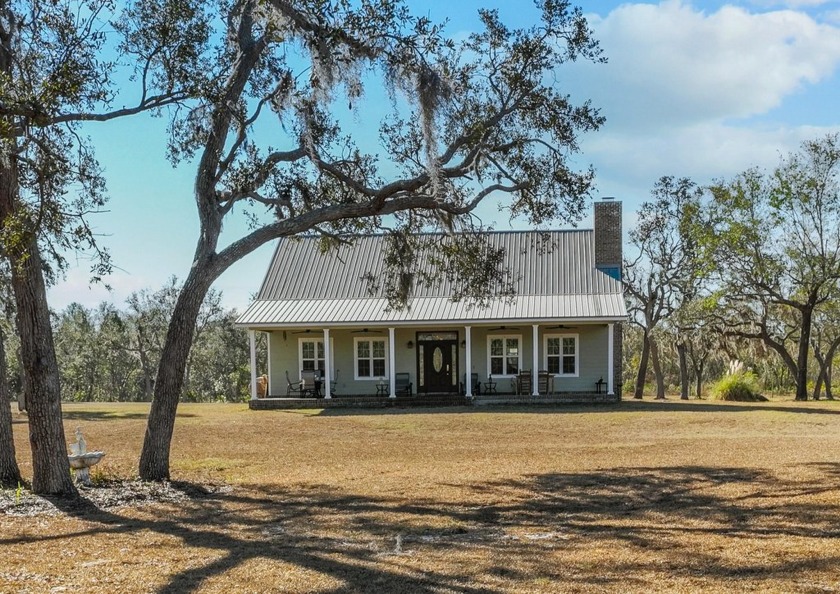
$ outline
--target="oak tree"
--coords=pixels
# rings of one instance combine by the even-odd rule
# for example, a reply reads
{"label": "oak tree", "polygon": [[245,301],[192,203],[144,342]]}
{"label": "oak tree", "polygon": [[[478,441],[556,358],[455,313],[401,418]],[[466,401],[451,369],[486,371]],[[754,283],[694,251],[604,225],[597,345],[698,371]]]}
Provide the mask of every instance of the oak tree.
{"label": "oak tree", "polygon": [[798,152],[787,155],[771,173],[752,168],[730,181],[717,184],[712,188],[713,199],[708,206],[709,229],[704,238],[711,258],[716,264],[718,310],[724,331],[731,336],[760,341],[779,356],[795,379],[797,400],[807,400],[809,359],[814,318],[820,308],[837,297],[840,283],[840,137],[834,134],[803,143]]}
{"label": "oak tree", "polygon": [[[175,114],[168,154],[174,161],[195,163],[194,198],[201,226],[194,257],[172,315],[158,373],[139,468],[142,479],[168,478],[170,446],[190,348],[202,300],[214,281],[233,264],[270,240],[307,233],[321,234],[324,247],[379,229],[391,235],[393,249],[407,248],[394,261],[405,272],[420,250],[410,248],[415,231],[476,232],[484,229],[475,212],[483,202],[499,199],[500,209],[536,224],[579,217],[592,188],[592,169],[577,170],[571,161],[581,133],[598,129],[604,119],[587,101],[577,105],[559,88],[558,68],[575,59],[602,61],[601,52],[581,11],[562,0],[539,0],[540,21],[532,27],[514,30],[504,26],[495,10],[480,10],[482,30],[460,40],[446,38],[440,25],[410,14],[402,0],[264,0],[236,0],[207,7],[206,26],[214,32],[196,53],[206,57],[201,69],[188,73],[201,82],[201,94]],[[383,88],[389,96],[379,121],[379,149],[367,150],[356,139],[360,128],[345,124],[370,93]],[[499,257],[490,250],[469,248],[470,264],[452,268],[465,297],[480,297],[480,283],[471,282],[471,270],[484,277]],[[245,211],[251,218],[251,230],[220,246],[221,227],[234,213]],[[385,290],[399,306],[415,280],[407,272]],[[137,31],[158,26],[154,11],[139,3],[133,17]]]}
{"label": "oak tree", "polygon": [[[206,34],[189,5],[175,0],[157,5],[159,19],[169,18],[167,28],[139,30],[113,13],[115,4],[110,0],[5,0],[0,3],[0,255],[9,261],[23,371],[23,391],[28,410],[33,466],[33,491],[74,496],[76,491],[70,477],[60,406],[60,383],[46,293],[47,282],[61,271],[67,250],[89,248],[94,254],[93,276],[100,276],[110,269],[107,253],[99,249],[86,218],[105,204],[104,181],[92,148],[80,131],[81,122],[110,120],[173,104],[191,91],[182,74],[196,58],[190,51]],[[116,95],[114,70],[123,63],[130,63],[137,79],[130,107],[112,108]],[[109,36],[119,30],[119,39]]]}

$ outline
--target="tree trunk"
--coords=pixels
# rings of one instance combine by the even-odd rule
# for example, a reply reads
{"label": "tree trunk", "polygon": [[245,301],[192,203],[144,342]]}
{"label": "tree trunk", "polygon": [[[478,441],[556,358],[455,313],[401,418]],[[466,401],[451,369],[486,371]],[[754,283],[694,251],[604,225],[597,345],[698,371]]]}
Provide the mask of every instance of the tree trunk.
{"label": "tree trunk", "polygon": [[812,326],[813,307],[807,306],[801,309],[802,318],[801,325],[801,330],[798,348],[797,367],[795,379],[796,385],[796,395],[795,399],[798,401],[805,401],[808,397],[807,390],[808,358],[810,350],[810,337]]}
{"label": "tree trunk", "polygon": [[635,387],[634,395],[634,399],[642,399],[646,380],[648,364],[650,353],[650,339],[648,333],[644,331],[642,349]]}
{"label": "tree trunk", "polygon": [[650,353],[651,361],[654,371],[657,386],[656,399],[665,399],[665,393],[664,378],[659,359],[659,351],[658,346],[654,339],[650,337]]}
{"label": "tree trunk", "polygon": [[837,349],[840,348],[840,337],[836,337],[831,343],[825,356],[821,358],[821,354],[817,354],[817,358],[821,366],[822,376],[824,384],[826,398],[830,400],[834,400],[832,389],[832,372],[833,362]]}
{"label": "tree trunk", "polygon": [[[57,364],[41,258],[36,236],[32,235],[7,251],[12,277],[11,282],[17,313],[17,327],[21,345],[21,363],[23,379],[23,391],[29,418],[29,436],[32,455],[33,473],[32,488],[35,493],[71,496],[79,496],[71,478],[63,425],[60,398],[60,378]],[[8,154],[0,166],[0,226],[15,215],[18,198],[17,162]]]}
{"label": "tree trunk", "polygon": [[820,368],[818,372],[817,378],[812,395],[813,400],[819,400],[822,389],[825,371],[823,362],[819,362]]}
{"label": "tree trunk", "polygon": [[21,482],[21,476],[16,460],[11,411],[10,396],[7,374],[4,339],[2,329],[0,329],[0,486],[7,488],[14,488]]}
{"label": "tree trunk", "polygon": [[696,380],[696,399],[702,399],[702,383],[703,373],[705,365],[705,360],[699,362],[699,364],[695,366]]}
{"label": "tree trunk", "polygon": [[676,346],[678,354],[681,389],[680,398],[683,400],[689,400],[689,374],[687,358],[687,349],[685,343],[681,341],[679,341]]}
{"label": "tree trunk", "polygon": [[193,266],[184,284],[173,311],[162,352],[154,389],[154,397],[152,402],[139,465],[139,477],[144,480],[168,480],[170,476],[169,462],[171,441],[174,429],[177,408],[183,386],[185,369],[202,303],[211,285],[220,272],[213,269],[210,263],[200,259]]}

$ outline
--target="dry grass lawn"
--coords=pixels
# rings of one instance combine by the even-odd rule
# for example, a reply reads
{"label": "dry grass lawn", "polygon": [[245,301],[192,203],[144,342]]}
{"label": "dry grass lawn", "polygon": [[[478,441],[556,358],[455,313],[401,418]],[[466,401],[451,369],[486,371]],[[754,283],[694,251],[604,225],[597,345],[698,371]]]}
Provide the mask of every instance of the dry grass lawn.
{"label": "dry grass lawn", "polygon": [[[174,484],[160,500],[107,506],[90,502],[32,516],[16,513],[32,495],[0,511],[0,592],[321,592],[454,592],[825,592],[840,591],[840,402],[713,403],[645,401],[598,407],[249,412],[244,405],[181,405],[171,456]],[[147,405],[89,404],[65,406],[67,433],[82,425],[90,448],[108,451],[96,479],[132,478],[143,437]],[[30,476],[25,418],[16,416],[15,432],[23,473]]]}

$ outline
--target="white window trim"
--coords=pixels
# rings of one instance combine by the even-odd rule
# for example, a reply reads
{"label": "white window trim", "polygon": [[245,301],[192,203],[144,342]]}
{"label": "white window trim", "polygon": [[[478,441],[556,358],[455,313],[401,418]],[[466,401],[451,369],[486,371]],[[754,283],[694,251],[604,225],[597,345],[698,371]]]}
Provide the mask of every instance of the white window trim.
{"label": "white window trim", "polygon": [[[324,343],[323,337],[315,337],[312,336],[308,337],[298,337],[298,372],[303,371],[303,365],[302,346],[304,342],[309,342]],[[335,380],[335,360],[334,339],[330,336],[330,351],[332,355],[330,362],[330,374],[332,379]],[[316,347],[316,357],[317,355],[317,345]]]}
{"label": "white window trim", "polygon": [[[561,343],[560,366],[561,373],[552,374],[556,377],[563,377],[574,378],[580,376],[580,343],[579,334],[575,333],[567,333],[563,334],[545,334],[543,337],[543,369],[548,369],[548,352],[547,343],[550,338],[559,338]],[[571,374],[566,374],[562,373],[563,366],[562,363],[563,356],[562,351],[562,338],[573,338],[575,341],[575,372]]]}
{"label": "white window trim", "polygon": [[[353,344],[353,366],[354,380],[359,381],[379,381],[384,378],[389,378],[389,341],[387,336],[370,336],[368,337],[354,337]],[[366,376],[358,376],[358,343],[362,341],[384,341],[385,345],[385,352],[384,359],[385,371],[384,375]]]}
{"label": "white window trim", "polygon": [[[517,339],[519,344],[518,353],[518,369],[522,372],[523,345],[522,334],[504,334],[488,334],[487,337],[486,347],[487,351],[487,366],[488,376],[491,375],[491,371],[492,367],[491,362],[491,341],[495,339],[502,339],[504,340],[512,338]],[[508,379],[516,377],[518,375],[502,374],[498,375],[492,374],[493,379],[497,378]],[[507,354],[503,355],[503,359],[507,359]]]}

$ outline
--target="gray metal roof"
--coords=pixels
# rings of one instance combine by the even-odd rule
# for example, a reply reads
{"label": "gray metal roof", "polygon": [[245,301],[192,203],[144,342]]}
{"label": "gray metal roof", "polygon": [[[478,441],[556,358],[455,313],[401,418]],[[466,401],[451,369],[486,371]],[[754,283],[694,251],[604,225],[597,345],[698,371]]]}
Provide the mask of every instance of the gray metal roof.
{"label": "gray metal roof", "polygon": [[371,294],[364,276],[380,277],[384,268],[382,256],[386,238],[382,235],[360,237],[351,245],[341,247],[325,254],[320,252],[317,237],[280,239],[256,301],[237,320],[238,325],[252,327],[311,325],[349,325],[397,322],[404,323],[486,321],[572,320],[609,321],[627,318],[620,283],[594,268],[594,233],[590,230],[541,232],[494,232],[486,235],[490,245],[505,248],[506,267],[515,274],[514,285],[516,296],[513,300],[494,299],[484,308],[449,300],[453,288],[445,280],[435,286],[420,286],[415,291],[408,310],[391,311],[381,289]]}

